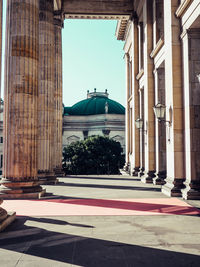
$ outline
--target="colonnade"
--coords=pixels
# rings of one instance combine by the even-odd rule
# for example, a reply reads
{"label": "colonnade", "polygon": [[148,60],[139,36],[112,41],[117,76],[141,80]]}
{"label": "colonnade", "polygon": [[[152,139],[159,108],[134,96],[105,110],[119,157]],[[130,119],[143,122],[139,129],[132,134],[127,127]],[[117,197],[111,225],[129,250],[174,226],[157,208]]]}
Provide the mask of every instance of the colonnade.
{"label": "colonnade", "polygon": [[3,176],[0,190],[2,198],[10,199],[19,198],[40,198],[45,192],[41,186],[42,183],[56,182],[57,172],[61,170],[62,164],[62,65],[61,32],[63,24],[62,16],[57,12],[55,18],[53,0],[25,0],[21,1],[17,0],[7,0],[7,12],[5,66],[4,111],[4,153]]}
{"label": "colonnade", "polygon": [[[141,177],[142,182],[162,185],[162,192],[169,196],[177,196],[189,199],[200,199],[200,158],[199,125],[200,111],[199,107],[200,87],[200,79],[199,68],[200,58],[199,50],[200,28],[199,20],[200,16],[200,3],[196,1],[183,1],[173,0],[167,1],[157,0],[149,1],[134,1],[134,13],[125,30],[123,35],[121,30],[119,39],[125,41],[124,51],[126,56],[127,80],[127,93],[127,102],[126,125],[127,135],[126,158],[126,166],[129,166],[129,173]],[[160,120],[155,116],[153,109],[158,103],[162,104],[166,115]],[[141,122],[140,126],[137,122]]]}

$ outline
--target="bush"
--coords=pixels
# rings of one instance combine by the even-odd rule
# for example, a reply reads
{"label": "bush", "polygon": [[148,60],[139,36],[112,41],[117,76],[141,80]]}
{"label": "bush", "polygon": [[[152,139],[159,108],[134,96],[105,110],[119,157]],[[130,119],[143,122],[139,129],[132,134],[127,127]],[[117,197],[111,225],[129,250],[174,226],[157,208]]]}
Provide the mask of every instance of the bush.
{"label": "bush", "polygon": [[120,143],[114,140],[107,137],[101,136],[92,136],[85,140],[76,142],[71,144],[67,147],[64,148],[63,153],[63,166],[65,173],[70,174],[119,174],[119,170],[124,164],[124,155],[122,155],[122,148]]}

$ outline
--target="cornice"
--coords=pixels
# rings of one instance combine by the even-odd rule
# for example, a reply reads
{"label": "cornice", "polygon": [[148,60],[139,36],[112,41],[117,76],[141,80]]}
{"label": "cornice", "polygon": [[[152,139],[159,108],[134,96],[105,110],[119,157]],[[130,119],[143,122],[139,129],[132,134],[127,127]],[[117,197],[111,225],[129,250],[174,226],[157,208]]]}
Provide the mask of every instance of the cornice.
{"label": "cornice", "polygon": [[65,19],[91,19],[108,20],[124,20],[129,19],[130,16],[128,15],[119,15],[103,14],[86,14],[72,13],[74,14],[69,13],[65,13],[64,15]]}
{"label": "cornice", "polygon": [[126,34],[128,26],[129,26],[130,16],[126,16],[126,18],[124,19],[118,20],[118,21],[115,34],[117,38],[117,40],[121,40],[124,41],[125,39]]}

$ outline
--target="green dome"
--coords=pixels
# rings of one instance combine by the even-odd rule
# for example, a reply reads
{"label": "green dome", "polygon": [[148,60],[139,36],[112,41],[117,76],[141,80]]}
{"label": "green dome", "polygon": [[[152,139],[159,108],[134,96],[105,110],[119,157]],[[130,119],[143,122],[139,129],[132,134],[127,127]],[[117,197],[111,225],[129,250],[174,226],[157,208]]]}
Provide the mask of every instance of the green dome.
{"label": "green dome", "polygon": [[106,97],[102,96],[93,96],[95,97],[88,98],[79,102],[75,104],[71,107],[65,107],[64,110],[64,114],[65,116],[70,115],[87,115],[106,114],[104,113],[111,114],[125,114],[125,109],[121,104]]}

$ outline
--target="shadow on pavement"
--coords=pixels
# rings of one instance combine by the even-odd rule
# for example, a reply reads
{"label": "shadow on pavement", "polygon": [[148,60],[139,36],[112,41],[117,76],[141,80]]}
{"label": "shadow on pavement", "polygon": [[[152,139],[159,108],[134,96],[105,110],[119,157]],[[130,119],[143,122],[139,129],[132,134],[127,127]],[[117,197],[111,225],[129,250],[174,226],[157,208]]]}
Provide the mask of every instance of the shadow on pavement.
{"label": "shadow on pavement", "polygon": [[28,221],[29,220],[37,222],[52,224],[63,225],[68,225],[76,227],[92,228],[94,228],[94,226],[79,224],[74,224],[73,222],[73,224],[66,221],[56,219],[46,218],[42,217],[44,218],[30,217],[26,217]]}
{"label": "shadow on pavement", "polygon": [[95,177],[89,176],[88,177],[82,176],[72,176],[68,175],[64,177],[61,178],[79,179],[92,180],[108,180],[123,181],[141,181],[141,179],[137,178],[116,178],[112,177],[112,174],[111,177],[105,176],[107,177],[97,176],[93,176]]}
{"label": "shadow on pavement", "polygon": [[161,189],[159,188],[154,188],[144,187],[128,186],[109,185],[104,185],[90,184],[70,183],[65,183],[60,182],[57,186],[61,186],[78,187],[83,187],[96,188],[111,189],[128,190],[146,191],[159,191],[160,193]]}
{"label": "shadow on pavement", "polygon": [[[20,266],[20,262],[27,265],[29,261],[28,255],[39,257],[34,259],[36,266],[42,260],[39,258],[43,258],[60,262],[68,264],[73,264],[78,266],[93,267],[156,267],[154,266],[165,267],[173,266],[182,267],[199,267],[200,256],[172,251],[171,252],[167,246],[167,250],[147,247],[98,239],[81,236],[49,231],[40,228],[24,226],[24,224],[27,218],[20,218],[7,229],[8,232],[1,233],[0,238],[0,248],[7,250],[22,253],[23,256],[17,261]],[[9,258],[4,260],[9,262]],[[17,235],[18,231],[20,235]]]}

